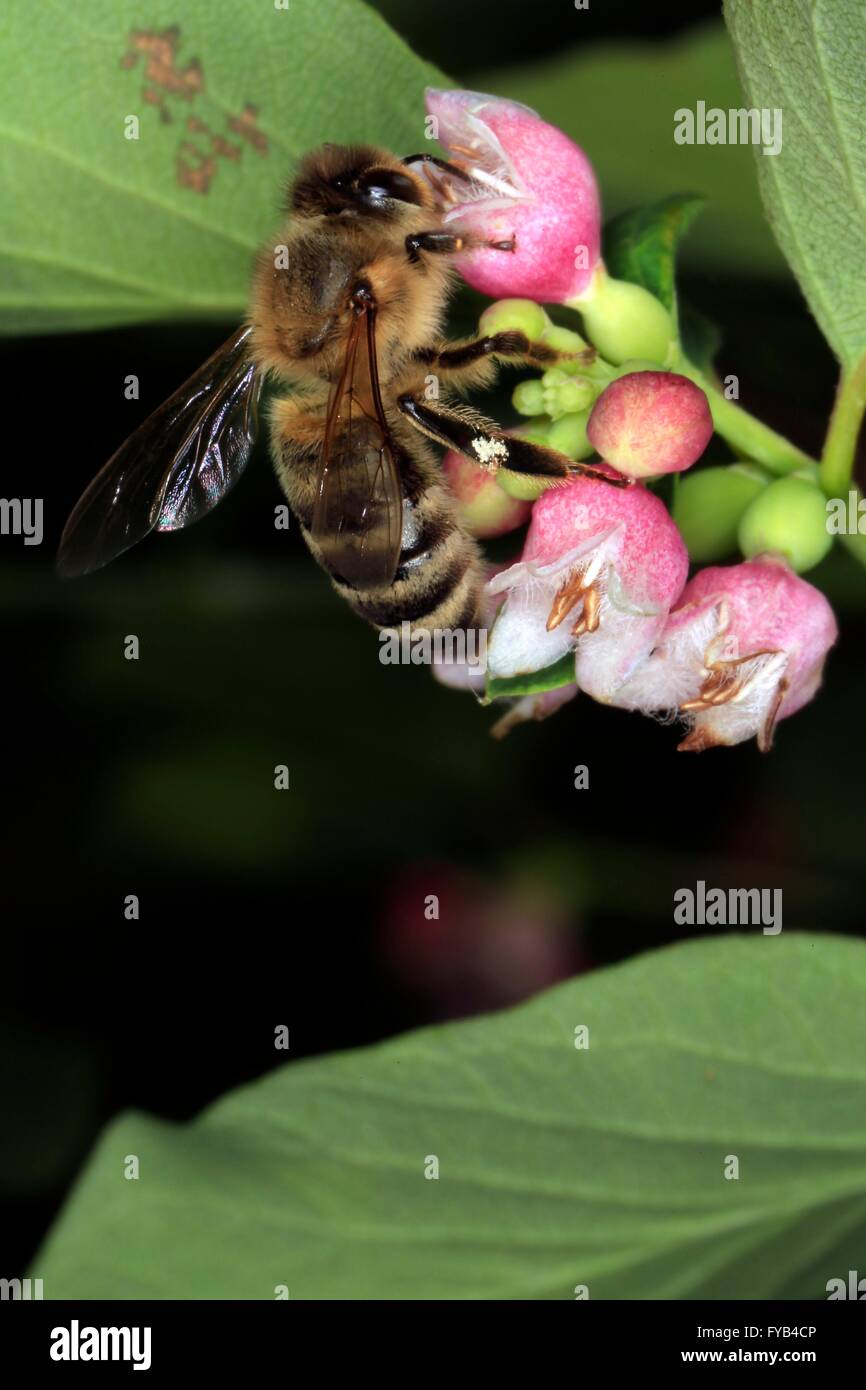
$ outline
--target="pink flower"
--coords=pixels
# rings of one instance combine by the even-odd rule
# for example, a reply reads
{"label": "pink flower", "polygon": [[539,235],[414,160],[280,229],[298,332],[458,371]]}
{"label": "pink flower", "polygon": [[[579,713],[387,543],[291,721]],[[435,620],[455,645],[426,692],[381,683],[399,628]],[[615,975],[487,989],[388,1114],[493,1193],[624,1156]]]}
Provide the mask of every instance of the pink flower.
{"label": "pink flower", "polygon": [[708,401],[704,392],[686,377],[665,371],[640,371],[627,374],[613,381],[596,400],[587,427],[588,440],[605,460],[627,476],[640,478],[685,470],[697,461],[711,439],[714,427]]}
{"label": "pink flower", "polygon": [[452,159],[472,176],[472,184],[448,181],[448,197],[458,199],[445,215],[445,223],[489,241],[514,242],[513,252],[484,247],[463,253],[456,262],[467,283],[490,297],[523,297],[546,302],[564,302],[587,289],[600,255],[600,207],[596,180],[588,157],[562,132],[548,124],[526,105],[475,92],[428,88],[426,94],[427,111],[438,121],[437,138]]}
{"label": "pink flower", "polygon": [[820,685],[825,659],[839,632],[827,598],[780,561],[764,558],[727,567],[712,567],[700,571],[686,587],[676,610],[671,614],[655,653],[617,694],[616,703],[625,707],[681,714],[690,723],[690,731],[679,747],[687,752],[720,745],[733,745],[755,736],[762,751],[770,749],[775,723],[808,704]]}
{"label": "pink flower", "polygon": [[587,967],[589,963],[573,915],[553,891],[532,883],[528,889],[516,873],[513,880],[487,880],[433,861],[397,870],[386,885],[378,935],[385,965],[405,986],[427,997],[436,1017],[467,1015],[513,1003]]}
{"label": "pink flower", "polygon": [[621,489],[593,479],[579,478],[562,487],[551,488],[536,502],[522,560],[490,581],[490,593],[507,595],[488,641],[488,670],[494,677],[512,677],[545,669],[575,650],[577,685],[596,699],[609,702],[650,653],[685,582],[689,562],[683,541],[662,502],[640,485]]}

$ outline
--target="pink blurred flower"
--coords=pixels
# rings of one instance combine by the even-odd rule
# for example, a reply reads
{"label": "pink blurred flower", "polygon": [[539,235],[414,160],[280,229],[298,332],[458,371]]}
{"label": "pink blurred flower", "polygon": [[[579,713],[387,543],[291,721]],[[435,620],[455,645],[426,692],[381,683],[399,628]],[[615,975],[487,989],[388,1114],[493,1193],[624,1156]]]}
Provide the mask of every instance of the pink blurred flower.
{"label": "pink blurred flower", "polygon": [[433,863],[411,867],[397,873],[387,886],[380,924],[380,945],[387,970],[405,986],[427,998],[430,1012],[436,1018],[458,1017],[513,1004],[591,966],[573,912],[558,900],[554,892],[538,882],[521,880],[488,882],[477,876],[455,872],[449,865]]}
{"label": "pink blurred flower", "polygon": [[602,457],[626,476],[641,478],[686,470],[697,461],[711,439],[714,427],[707,397],[701,389],[686,377],[666,371],[639,371],[624,375],[608,385],[595,402],[587,427],[587,438]]}
{"label": "pink blurred flower", "polygon": [[427,111],[438,121],[438,141],[472,178],[471,185],[448,183],[449,196],[458,198],[445,217],[445,222],[489,241],[515,242],[513,252],[484,248],[468,251],[457,258],[458,269],[471,286],[493,298],[514,296],[561,303],[582,293],[589,285],[600,255],[600,204],[595,176],[589,158],[561,131],[542,120],[529,106],[473,91],[428,89],[426,93]]}
{"label": "pink blurred flower", "polygon": [[616,704],[648,712],[678,713],[689,721],[690,731],[679,748],[697,752],[712,746],[736,744],[755,736],[762,751],[770,749],[775,722],[796,712],[812,699],[821,683],[825,657],[839,635],[835,618],[827,598],[777,559],[764,558],[727,567],[712,567],[699,571],[684,590],[678,608],[672,612],[656,651],[617,695]]}
{"label": "pink blurred flower", "polygon": [[575,650],[577,685],[597,700],[609,702],[653,648],[684,585],[688,568],[688,552],[663,503],[641,485],[621,489],[592,479],[579,478],[563,487],[550,488],[536,503],[522,559],[489,583],[490,593],[507,595],[488,642],[488,670],[492,676],[506,678],[543,670]]}

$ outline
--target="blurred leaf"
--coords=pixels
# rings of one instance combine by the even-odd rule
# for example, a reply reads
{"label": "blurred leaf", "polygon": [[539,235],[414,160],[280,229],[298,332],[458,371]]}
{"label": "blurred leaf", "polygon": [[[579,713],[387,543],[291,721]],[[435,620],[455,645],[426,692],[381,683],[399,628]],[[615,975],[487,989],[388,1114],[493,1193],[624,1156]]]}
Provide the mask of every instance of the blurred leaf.
{"label": "blurred leaf", "polygon": [[675,260],[678,243],[705,204],[704,198],[678,193],[646,207],[638,208],[622,214],[607,225],[604,236],[604,257],[607,268],[614,277],[639,284],[656,296],[671,313],[676,312]]}
{"label": "blurred leaf", "polygon": [[575,657],[573,652],[563,657],[557,662],[543,670],[511,678],[489,678],[486,687],[486,698],[491,700],[502,698],[520,697],[544,692],[572,684],[575,679]]}
{"label": "blurred leaf", "polygon": [[616,277],[639,284],[653,293],[678,320],[681,339],[687,356],[697,366],[708,370],[719,347],[721,336],[715,326],[703,314],[679,302],[676,285],[676,259],[679,242],[704,206],[705,199],[688,194],[671,196],[649,206],[623,213],[606,226],[604,236],[604,255],[608,270]]}
{"label": "blurred leaf", "polygon": [[708,317],[681,298],[679,304],[679,318],[680,338],[686,357],[696,366],[711,375],[713,362],[721,345],[722,337],[720,330]]}
{"label": "blurred leaf", "polygon": [[738,0],[726,0],[725,9],[749,106],[783,113],[781,153],[771,157],[755,147],[759,184],[772,228],[800,283],[813,314],[841,363],[850,369],[866,351],[866,163],[866,100],[863,93],[863,52],[866,45],[866,10],[861,0],[790,0],[786,5],[755,5]]}
{"label": "blurred leaf", "polygon": [[706,198],[710,206],[699,237],[691,238],[684,251],[685,261],[717,272],[731,269],[756,275],[785,273],[785,267],[764,220],[748,149],[740,145],[713,146],[679,145],[674,142],[675,112],[680,107],[694,108],[698,100],[727,109],[743,106],[731,45],[721,23],[694,29],[684,37],[663,43],[583,44],[566,50],[552,60],[476,73],[471,85],[526,102],[573,137],[593,160],[608,215],[659,199],[673,188],[689,187]]}
{"label": "blurred leaf", "polygon": [[[0,128],[9,190],[0,210],[0,330],[6,333],[46,332],[160,319],[232,320],[244,314],[253,254],[275,227],[284,184],[297,157],[321,141],[372,141],[406,153],[423,143],[423,87],[439,74],[412,54],[381,18],[357,0],[293,0],[288,9],[223,0],[150,0],[144,10],[123,0],[90,0],[86,6],[7,0],[0,17]],[[139,139],[124,138],[129,115],[140,121]]]}
{"label": "blurred leaf", "polygon": [[[183,1128],[130,1113],[108,1128],[82,1180],[33,1266],[51,1298],[270,1298],[285,1284],[292,1299],[574,1298],[575,1285],[588,1284],[592,1298],[824,1298],[826,1281],[856,1266],[866,1235],[866,1067],[861,1046],[866,947],[860,942],[786,934],[706,940],[673,947],[569,983],[513,1011],[414,1034],[375,1048],[287,1066],[227,1097]],[[141,1181],[122,1180],[126,1154],[140,1156]],[[739,1158],[739,1181],[724,1179],[730,1154]],[[579,1025],[589,1029],[589,1049],[574,1046]],[[424,1180],[432,1155],[439,1159],[438,1181]]]}

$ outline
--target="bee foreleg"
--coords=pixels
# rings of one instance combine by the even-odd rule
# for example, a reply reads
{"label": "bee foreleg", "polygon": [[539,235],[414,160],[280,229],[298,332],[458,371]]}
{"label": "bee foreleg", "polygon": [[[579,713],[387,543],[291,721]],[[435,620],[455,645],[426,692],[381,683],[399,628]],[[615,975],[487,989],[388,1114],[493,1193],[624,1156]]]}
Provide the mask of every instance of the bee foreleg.
{"label": "bee foreleg", "polygon": [[423,252],[441,255],[454,255],[462,251],[485,247],[508,252],[514,249],[514,240],[486,240],[470,234],[458,234],[435,230],[411,233],[405,238],[406,252],[411,263],[419,263]]}
{"label": "bee foreleg", "polygon": [[454,163],[428,153],[420,153],[403,157],[401,163],[409,165],[420,163],[429,166],[433,166],[442,171],[465,182],[471,182],[471,175]]}

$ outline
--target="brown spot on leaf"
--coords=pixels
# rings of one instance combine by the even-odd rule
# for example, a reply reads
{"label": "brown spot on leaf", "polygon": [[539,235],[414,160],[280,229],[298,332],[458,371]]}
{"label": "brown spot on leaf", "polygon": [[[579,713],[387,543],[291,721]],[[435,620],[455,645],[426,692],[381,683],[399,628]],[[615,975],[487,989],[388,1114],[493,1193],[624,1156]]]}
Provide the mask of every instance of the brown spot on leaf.
{"label": "brown spot on leaf", "polygon": [[123,61],[126,67],[132,67],[141,55],[145,60],[144,77],[155,87],[189,101],[199,92],[204,91],[204,80],[202,68],[198,59],[191,59],[183,68],[177,65],[177,52],[180,40],[180,30],[177,25],[162,31],[133,30],[127,38],[131,50]]}
{"label": "brown spot on leaf", "polygon": [[[182,64],[178,56],[181,39],[180,26],[174,25],[162,30],[132,30],[127,37],[128,50],[119,61],[122,69],[130,69],[143,62],[142,101],[159,111],[161,123],[171,123],[173,119],[170,102],[176,99],[189,102],[206,89],[202,65],[196,57]],[[196,115],[189,115],[184,127],[189,134],[209,139],[211,149],[207,151],[188,139],[181,140],[174,155],[177,184],[199,194],[206,194],[217,170],[217,159],[226,159],[238,163],[243,153],[243,147],[215,131]],[[268,138],[257,127],[258,108],[248,102],[239,117],[228,117],[227,126],[261,155],[268,154]]]}
{"label": "brown spot on leaf", "polygon": [[216,133],[203,121],[193,115],[187,119],[186,128],[190,133],[208,135],[211,140],[212,152],[219,157],[227,158],[237,161],[242,153],[241,147],[228,141],[223,136]]}
{"label": "brown spot on leaf", "polygon": [[228,141],[222,136],[214,135],[212,138],[213,149],[218,156],[231,159],[235,161],[240,159],[242,152],[241,147]]}
{"label": "brown spot on leaf", "polygon": [[[216,171],[216,158],[212,155],[205,155],[189,141],[183,141],[178,149],[176,164],[177,181],[179,185],[199,194],[206,194]],[[187,156],[191,157],[195,162],[189,163]]]}
{"label": "brown spot on leaf", "polygon": [[244,139],[248,141],[259,154],[264,155],[268,154],[268,143],[267,138],[257,127],[258,108],[248,102],[244,107],[240,117],[230,118],[228,124],[230,129]]}

